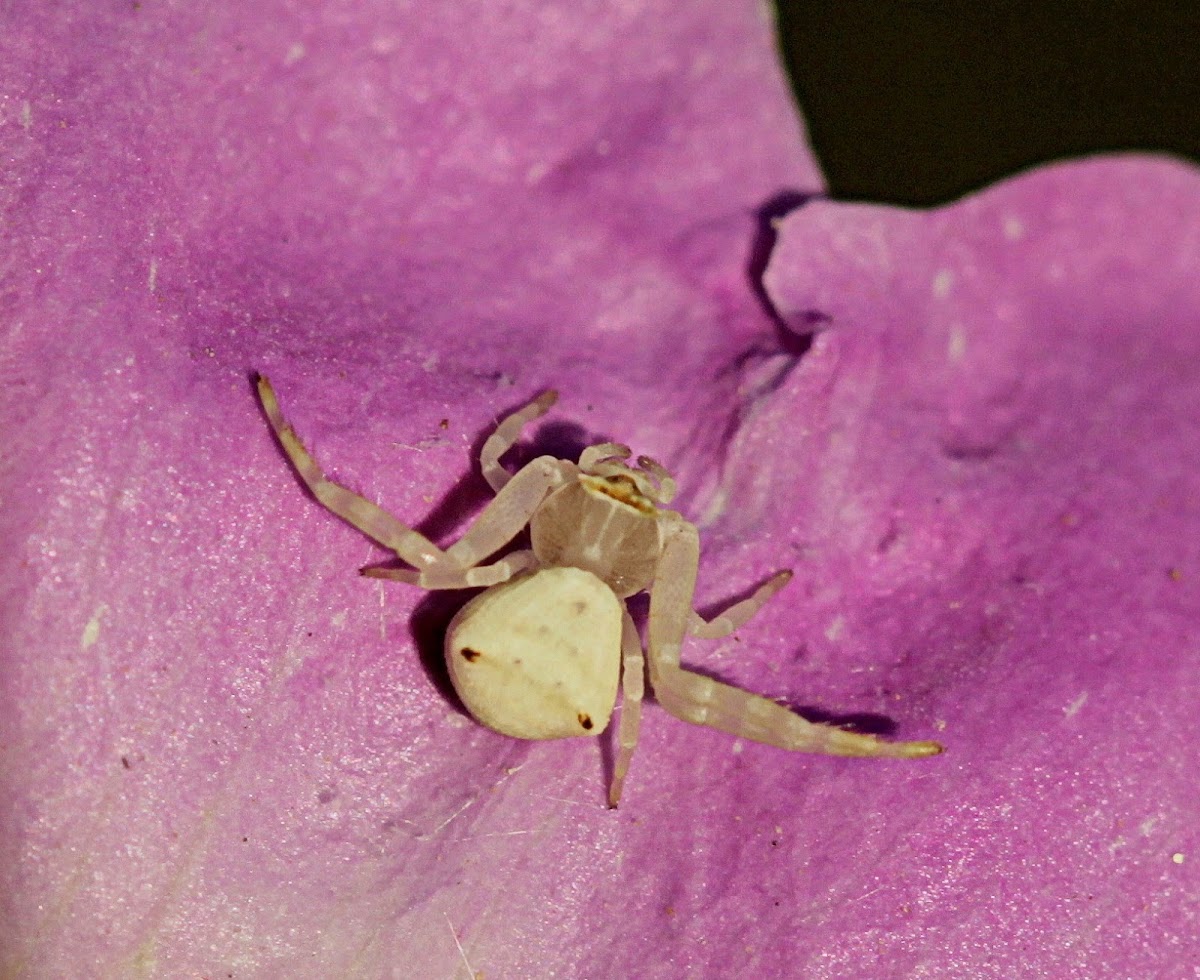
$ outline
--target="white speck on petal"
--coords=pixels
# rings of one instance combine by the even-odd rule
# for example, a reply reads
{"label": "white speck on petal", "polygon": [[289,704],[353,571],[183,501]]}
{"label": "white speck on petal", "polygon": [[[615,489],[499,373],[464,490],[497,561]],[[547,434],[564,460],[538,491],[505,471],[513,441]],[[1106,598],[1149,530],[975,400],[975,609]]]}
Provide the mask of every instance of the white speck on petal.
{"label": "white speck on petal", "polygon": [[534,185],[540,182],[549,173],[550,169],[549,165],[543,161],[539,161],[528,168],[525,174],[525,182],[529,185]]}
{"label": "white speck on petal", "polygon": [[827,640],[831,641],[835,641],[841,636],[844,631],[845,625],[845,618],[837,614],[825,629],[824,634]]}
{"label": "white speck on petal", "polygon": [[950,329],[947,352],[950,361],[956,363],[961,361],[966,351],[967,345],[966,333],[961,323],[954,323]]}
{"label": "white speck on petal", "polygon": [[954,273],[949,269],[939,269],[934,277],[932,284],[932,291],[934,296],[939,299],[944,298],[950,293],[954,283]]}
{"label": "white speck on petal", "polygon": [[1072,718],[1083,706],[1086,702],[1088,698],[1088,693],[1084,691],[1063,709],[1066,718]]}
{"label": "white speck on petal", "polygon": [[101,627],[101,619],[107,610],[106,605],[102,603],[97,606],[82,632],[80,643],[80,650],[85,651],[95,645],[99,638]]}

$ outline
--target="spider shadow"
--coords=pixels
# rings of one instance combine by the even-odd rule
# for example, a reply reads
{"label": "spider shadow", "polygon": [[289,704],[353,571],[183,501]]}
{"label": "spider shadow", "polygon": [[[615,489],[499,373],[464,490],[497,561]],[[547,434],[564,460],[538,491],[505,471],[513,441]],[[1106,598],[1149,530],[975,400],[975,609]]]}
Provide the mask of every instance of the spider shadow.
{"label": "spider shadow", "polygon": [[454,690],[444,658],[444,639],[449,623],[466,602],[482,590],[428,591],[414,608],[409,619],[409,629],[422,667],[429,681],[457,713],[470,720],[474,720]]}
{"label": "spider shadow", "polygon": [[[494,423],[483,428],[472,442],[466,470],[423,518],[412,526],[425,536],[444,545],[455,531],[467,528],[494,494],[480,473],[478,461],[484,444],[496,428]],[[542,424],[531,438],[521,440],[504,455],[505,465],[510,473],[516,473],[535,458],[545,455],[576,460],[583,449],[599,440],[589,440],[582,426],[572,422],[550,421]],[[501,419],[528,402],[523,401],[498,415]],[[492,557],[501,558],[509,549],[502,549]]]}
{"label": "spider shadow", "polygon": [[888,738],[894,736],[898,729],[897,723],[888,716],[871,712],[834,712],[784,698],[779,702],[810,723],[826,725],[859,734]]}

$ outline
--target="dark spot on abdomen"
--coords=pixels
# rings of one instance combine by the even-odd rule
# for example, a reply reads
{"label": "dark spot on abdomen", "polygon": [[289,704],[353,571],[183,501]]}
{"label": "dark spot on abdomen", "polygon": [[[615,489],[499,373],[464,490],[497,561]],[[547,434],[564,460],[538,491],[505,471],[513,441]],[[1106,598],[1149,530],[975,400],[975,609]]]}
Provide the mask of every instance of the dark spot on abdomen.
{"label": "dark spot on abdomen", "polygon": [[468,647],[465,647],[460,650],[462,656],[469,662],[474,662],[482,655],[481,652]]}
{"label": "dark spot on abdomen", "polygon": [[591,730],[593,727],[593,722],[589,715],[585,713],[579,713],[577,717],[580,724],[585,730]]}

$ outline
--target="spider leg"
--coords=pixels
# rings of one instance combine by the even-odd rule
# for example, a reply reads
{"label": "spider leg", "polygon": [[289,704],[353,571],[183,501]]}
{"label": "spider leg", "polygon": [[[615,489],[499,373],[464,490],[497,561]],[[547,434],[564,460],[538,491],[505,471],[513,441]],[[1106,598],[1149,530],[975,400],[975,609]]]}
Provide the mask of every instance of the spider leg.
{"label": "spider leg", "polygon": [[500,463],[500,459],[518,440],[523,427],[544,414],[554,405],[558,398],[557,390],[548,390],[527,405],[503,419],[485,442],[480,453],[480,463],[483,476],[494,492],[498,492],[508,483],[512,476]]}
{"label": "spider leg", "polygon": [[257,380],[257,391],[266,416],[281,446],[297,473],[316,499],[329,510],[415,567],[430,568],[442,562],[445,556],[439,548],[418,532],[408,527],[367,499],[328,479],[316,461],[301,442],[294,429],[283,416],[274,390],[267,378],[260,375]]}
{"label": "spider leg", "polygon": [[[425,588],[455,589],[485,587],[503,583],[538,564],[532,550],[521,550],[510,554],[495,563],[479,565],[463,570],[456,577],[454,573],[438,575],[436,586],[425,584]],[[411,569],[403,569],[384,566],[368,566],[359,571],[365,577],[399,581],[422,587],[422,577],[428,574]]]}
{"label": "spider leg", "polygon": [[549,456],[543,456],[532,461],[520,470],[493,498],[459,540],[443,553],[444,560],[436,565],[419,569],[415,579],[397,574],[384,576],[371,573],[373,577],[393,577],[412,582],[425,589],[455,589],[496,584],[537,563],[531,552],[518,552],[493,564],[478,568],[478,563],[506,545],[526,527],[548,493],[564,481],[564,463]]}
{"label": "spider leg", "polygon": [[581,470],[588,471],[600,460],[613,458],[618,459],[627,459],[632,453],[630,447],[617,443],[608,442],[591,445],[583,449],[579,458],[578,465]]}
{"label": "spider leg", "polygon": [[514,475],[488,504],[460,539],[446,551],[447,558],[460,568],[473,566],[508,543],[527,526],[549,492],[562,484],[568,471],[574,469],[573,465],[548,456],[542,456],[530,462]]}
{"label": "spider leg", "polygon": [[714,639],[724,637],[736,631],[752,617],[780,590],[791,580],[793,574],[789,569],[777,573],[761,586],[749,597],[725,609],[722,613],[710,620],[706,620],[694,611],[689,619],[688,634],[701,638]]}
{"label": "spider leg", "polygon": [[661,464],[652,458],[644,455],[638,457],[637,464],[646,472],[651,475],[659,485],[658,500],[664,504],[669,503],[674,497],[678,488],[678,484],[669,471]]}
{"label": "spider leg", "polygon": [[874,737],[808,721],[776,702],[680,667],[680,648],[689,624],[699,557],[698,534],[692,525],[679,521],[665,528],[665,544],[652,586],[649,619],[649,674],[656,699],[671,714],[685,721],[722,730],[743,738],[795,751],[846,756],[914,758],[938,754],[943,748],[933,741],[885,742]]}
{"label": "spider leg", "polygon": [[374,577],[387,577],[415,583],[426,589],[471,587],[501,582],[533,562],[515,554],[471,576],[478,562],[503,547],[523,529],[549,490],[562,481],[562,467],[551,457],[540,457],[521,469],[495,496],[459,541],[445,551],[365,498],[328,479],[283,416],[274,391],[267,377],[259,376],[257,388],[265,412],[280,443],[297,472],[320,504],[390,550],[418,571],[406,575],[403,570],[381,570],[369,573]]}
{"label": "spider leg", "polygon": [[645,662],[641,642],[635,625],[627,610],[623,614],[622,649],[622,699],[617,741],[618,745],[609,792],[609,808],[617,808],[621,796],[624,782],[638,741],[644,685]]}

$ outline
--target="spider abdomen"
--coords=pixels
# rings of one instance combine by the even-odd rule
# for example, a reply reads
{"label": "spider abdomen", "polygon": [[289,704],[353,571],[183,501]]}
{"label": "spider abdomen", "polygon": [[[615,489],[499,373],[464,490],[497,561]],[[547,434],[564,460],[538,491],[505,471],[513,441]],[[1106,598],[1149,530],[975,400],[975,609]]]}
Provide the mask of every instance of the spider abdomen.
{"label": "spider abdomen", "polygon": [[615,703],[620,671],[622,606],[612,590],[592,573],[575,567],[544,568],[491,588],[468,602],[453,619],[447,632],[445,652],[451,680],[465,707],[479,722],[500,733],[524,739],[547,739],[599,734],[607,726]]}

